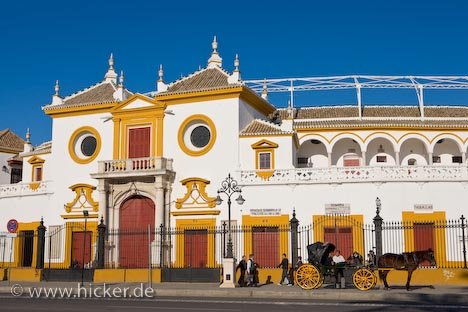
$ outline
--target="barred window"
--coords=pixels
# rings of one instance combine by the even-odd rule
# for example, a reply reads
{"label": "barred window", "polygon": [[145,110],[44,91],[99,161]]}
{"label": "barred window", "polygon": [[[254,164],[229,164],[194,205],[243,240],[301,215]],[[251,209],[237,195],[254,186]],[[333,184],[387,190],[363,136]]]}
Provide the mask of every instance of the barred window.
{"label": "barred window", "polygon": [[271,169],[271,154],[270,152],[267,152],[263,153],[259,153],[259,169]]}

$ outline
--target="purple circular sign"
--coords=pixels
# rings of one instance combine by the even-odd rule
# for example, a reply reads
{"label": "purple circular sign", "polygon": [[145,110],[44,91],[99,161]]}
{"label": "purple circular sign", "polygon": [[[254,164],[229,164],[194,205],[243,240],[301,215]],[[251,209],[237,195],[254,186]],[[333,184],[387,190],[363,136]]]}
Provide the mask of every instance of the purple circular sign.
{"label": "purple circular sign", "polygon": [[9,233],[16,233],[18,229],[18,221],[14,219],[10,219],[7,224],[7,229]]}

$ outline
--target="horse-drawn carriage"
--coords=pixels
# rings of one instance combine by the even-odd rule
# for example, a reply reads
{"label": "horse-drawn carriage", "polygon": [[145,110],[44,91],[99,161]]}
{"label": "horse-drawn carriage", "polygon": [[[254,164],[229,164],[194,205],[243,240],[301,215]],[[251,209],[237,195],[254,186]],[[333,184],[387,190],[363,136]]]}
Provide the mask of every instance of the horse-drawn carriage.
{"label": "horse-drawn carriage", "polygon": [[339,269],[348,270],[353,270],[352,279],[355,287],[361,290],[368,290],[375,286],[377,282],[377,278],[371,269],[365,266],[361,263],[347,263],[331,264],[328,260],[329,254],[335,250],[335,246],[333,244],[329,243],[322,244],[320,241],[307,246],[308,256],[308,264],[304,264],[298,268],[295,278],[295,283],[304,289],[316,289],[322,286],[325,276],[334,276]]}
{"label": "horse-drawn carriage", "polygon": [[432,249],[425,251],[418,251],[400,254],[386,254],[379,258],[378,266],[372,265],[365,265],[361,260],[360,263],[352,262],[348,262],[337,264],[333,264],[328,262],[329,254],[335,250],[335,246],[330,243],[325,243],[317,242],[307,246],[308,256],[308,263],[303,265],[298,268],[295,276],[295,283],[303,289],[309,290],[321,287],[326,276],[334,276],[337,269],[352,270],[352,279],[354,286],[358,289],[363,291],[372,289],[377,284],[377,275],[373,272],[377,269],[381,278],[384,282],[385,288],[389,288],[386,279],[388,272],[394,269],[408,271],[408,277],[406,287],[409,290],[412,272],[422,263],[428,262],[431,267],[436,265]]}

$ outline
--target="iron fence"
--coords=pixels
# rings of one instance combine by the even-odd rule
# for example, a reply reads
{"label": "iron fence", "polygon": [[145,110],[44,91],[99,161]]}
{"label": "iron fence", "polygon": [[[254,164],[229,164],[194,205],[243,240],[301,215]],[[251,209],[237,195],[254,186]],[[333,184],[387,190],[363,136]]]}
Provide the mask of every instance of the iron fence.
{"label": "iron fence", "polygon": [[[16,234],[0,233],[0,264],[1,268],[14,267],[32,267],[48,269],[137,268],[220,268],[227,252],[226,248],[229,237],[229,226],[224,222],[219,226],[178,227],[171,228],[157,227],[149,227],[145,229],[113,229],[107,230],[103,223],[97,226],[95,222],[91,225],[78,222],[57,226],[50,226],[46,229],[42,224],[35,230],[20,231]],[[390,222],[376,217],[372,223],[365,223],[355,216],[329,215],[314,218],[310,225],[300,225],[294,216],[289,224],[271,225],[241,225],[231,224],[230,229],[234,256],[238,261],[244,256],[254,255],[256,261],[261,268],[274,268],[279,264],[284,252],[294,263],[300,255],[303,262],[308,261],[307,246],[317,241],[330,242],[336,245],[346,259],[357,252],[365,261],[372,252],[378,256],[384,253],[400,253],[417,250],[433,249],[438,268],[467,268],[466,253],[467,238],[465,218],[450,220],[421,220]]]}

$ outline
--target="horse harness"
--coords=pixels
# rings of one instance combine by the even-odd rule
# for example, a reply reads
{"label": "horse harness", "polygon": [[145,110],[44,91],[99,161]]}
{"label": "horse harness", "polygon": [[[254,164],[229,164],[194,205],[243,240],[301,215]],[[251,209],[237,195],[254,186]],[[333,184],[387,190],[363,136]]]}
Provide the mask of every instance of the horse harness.
{"label": "horse harness", "polygon": [[[413,262],[411,263],[417,266],[418,264],[418,260],[415,253],[414,252],[410,252],[408,253],[404,253],[402,254],[404,258],[405,265],[401,268],[403,268],[407,269],[410,265],[411,264],[410,262],[411,258],[412,258]],[[411,255],[413,256],[411,257],[408,256]]]}

